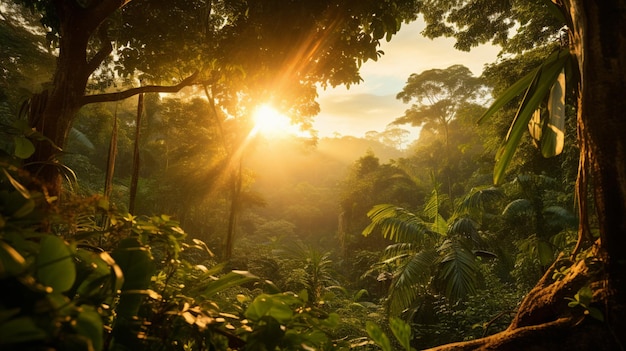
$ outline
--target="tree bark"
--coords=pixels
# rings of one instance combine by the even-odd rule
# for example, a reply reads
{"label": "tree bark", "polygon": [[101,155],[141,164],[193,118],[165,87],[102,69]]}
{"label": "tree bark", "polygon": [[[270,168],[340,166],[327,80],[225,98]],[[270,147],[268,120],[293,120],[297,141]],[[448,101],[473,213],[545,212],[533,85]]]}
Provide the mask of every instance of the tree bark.
{"label": "tree bark", "polygon": [[[567,276],[563,280],[553,281],[551,268],[523,301],[515,318],[507,330],[485,338],[472,341],[441,346],[433,350],[624,350],[626,346],[626,321],[623,317],[626,313],[626,173],[626,139],[623,134],[626,129],[626,99],[623,94],[626,90],[626,4],[624,0],[566,0],[562,3],[571,22],[570,43],[577,59],[581,77],[579,91],[577,120],[581,147],[581,164],[587,164],[599,221],[600,237],[594,249],[595,260],[583,259],[573,263]],[[581,312],[579,307],[569,307],[565,298],[574,296],[578,289],[589,284],[593,291],[593,304],[603,312],[604,322],[598,321]]]}
{"label": "tree bark", "polygon": [[37,142],[35,153],[26,161],[25,166],[46,188],[50,196],[58,196],[61,191],[61,164],[58,157],[66,143],[74,118],[82,106],[92,103],[121,100],[145,92],[177,92],[184,87],[192,84],[198,73],[192,75],[173,86],[158,86],[152,85],[131,89],[117,93],[86,95],[87,80],[112,50],[111,44],[104,34],[100,36],[104,46],[91,57],[88,57],[88,47],[90,39],[109,16],[131,0],[104,0],[87,7],[80,7],[76,1],[62,0],[55,0],[54,4],[59,20],[59,54],[52,84],[49,89],[33,96],[30,101],[29,116],[29,125],[49,140]]}

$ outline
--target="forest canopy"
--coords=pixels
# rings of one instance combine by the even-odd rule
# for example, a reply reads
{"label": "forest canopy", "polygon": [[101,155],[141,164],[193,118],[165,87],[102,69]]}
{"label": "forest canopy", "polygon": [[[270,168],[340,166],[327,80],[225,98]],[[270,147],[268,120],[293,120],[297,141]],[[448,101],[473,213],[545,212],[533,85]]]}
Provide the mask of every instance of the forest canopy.
{"label": "forest canopy", "polygon": [[[95,350],[159,349],[164,350],[408,350],[434,348],[440,350],[623,349],[625,280],[623,276],[626,199],[623,89],[625,80],[624,1],[470,0],[455,1],[103,0],[0,0],[0,283],[0,349]],[[409,105],[403,116],[389,116],[390,128],[357,137],[318,138],[310,128],[318,111],[317,89],[362,83],[360,67],[384,55],[379,44],[393,39],[405,24],[418,20],[425,22],[424,37],[453,37],[459,51],[490,43],[502,47],[501,55],[477,77],[461,63],[412,73],[395,97]],[[296,127],[279,135],[261,131],[260,121],[286,115]],[[422,127],[420,137],[405,149],[398,149],[406,124]]]}

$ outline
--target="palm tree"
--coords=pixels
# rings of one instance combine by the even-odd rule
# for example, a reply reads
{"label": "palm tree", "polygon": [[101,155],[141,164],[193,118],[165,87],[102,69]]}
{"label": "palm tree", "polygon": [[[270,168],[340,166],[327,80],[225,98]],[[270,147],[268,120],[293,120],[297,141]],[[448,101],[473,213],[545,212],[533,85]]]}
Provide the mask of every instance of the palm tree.
{"label": "palm tree", "polygon": [[574,231],[577,227],[577,218],[567,209],[557,204],[553,198],[555,193],[546,191],[555,187],[556,179],[542,175],[528,174],[519,174],[506,186],[511,189],[510,194],[514,199],[505,206],[502,212],[502,217],[509,226],[509,233],[519,232],[517,244],[524,254],[528,255],[534,260],[538,260],[540,266],[546,268],[553,262],[557,252],[566,249],[568,229],[570,229],[572,249],[575,239]]}
{"label": "palm tree", "polygon": [[446,221],[439,212],[439,208],[443,202],[448,201],[447,196],[439,192],[436,185],[420,216],[405,209],[388,204],[377,205],[367,214],[371,221],[362,234],[368,236],[376,229],[380,229],[383,236],[396,242],[384,250],[382,257],[377,266],[391,270],[391,283],[388,296],[388,307],[391,315],[397,315],[414,306],[420,299],[430,294],[443,294],[452,301],[458,300],[475,293],[478,284],[479,264],[476,257],[480,255],[496,256],[485,249],[485,245],[478,232],[479,222],[470,217],[470,205],[478,207],[483,206],[488,198],[496,198],[497,189],[489,190],[473,191],[464,199],[458,211]]}

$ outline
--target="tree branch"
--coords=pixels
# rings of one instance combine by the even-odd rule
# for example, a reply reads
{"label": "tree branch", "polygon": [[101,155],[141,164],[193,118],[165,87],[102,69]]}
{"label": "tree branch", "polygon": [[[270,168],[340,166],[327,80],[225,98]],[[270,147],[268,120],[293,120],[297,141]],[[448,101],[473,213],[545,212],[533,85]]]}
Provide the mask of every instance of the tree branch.
{"label": "tree branch", "polygon": [[165,86],[155,85],[143,86],[118,92],[84,96],[81,101],[81,106],[93,103],[108,102],[124,100],[125,99],[141,93],[149,93],[153,92],[164,93],[175,93],[179,91],[183,88],[192,85],[199,72],[196,72],[182,81],[178,84],[173,86]]}
{"label": "tree branch", "polygon": [[103,21],[110,15],[130,2],[132,0],[105,0],[95,4],[89,9],[91,13],[91,19],[95,23],[99,24]]}
{"label": "tree branch", "polygon": [[100,27],[99,33],[99,37],[102,43],[102,46],[98,52],[91,58],[87,64],[87,72],[91,75],[111,53],[113,51],[113,47],[107,33],[108,26],[106,23],[102,23]]}

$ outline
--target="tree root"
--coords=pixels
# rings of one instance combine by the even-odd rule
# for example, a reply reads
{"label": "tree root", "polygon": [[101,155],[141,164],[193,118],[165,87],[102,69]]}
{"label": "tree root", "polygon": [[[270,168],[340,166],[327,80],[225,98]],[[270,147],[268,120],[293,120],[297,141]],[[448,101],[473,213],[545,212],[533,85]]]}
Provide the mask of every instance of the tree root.
{"label": "tree root", "polygon": [[[596,351],[611,350],[624,350],[625,336],[614,332],[625,326],[620,317],[626,309],[625,305],[609,287],[602,263],[596,256],[572,263],[566,260],[557,260],[525,298],[522,302],[514,319],[507,330],[480,339],[444,345],[431,349],[431,351],[472,350],[540,351],[547,350],[592,350]],[[568,303],[581,288],[588,285],[593,289],[592,306],[583,307],[579,306],[569,307]],[[603,311],[605,322],[594,319],[587,314],[585,308],[593,307]],[[562,267],[570,265],[566,275],[555,281],[554,273],[560,265]]]}

